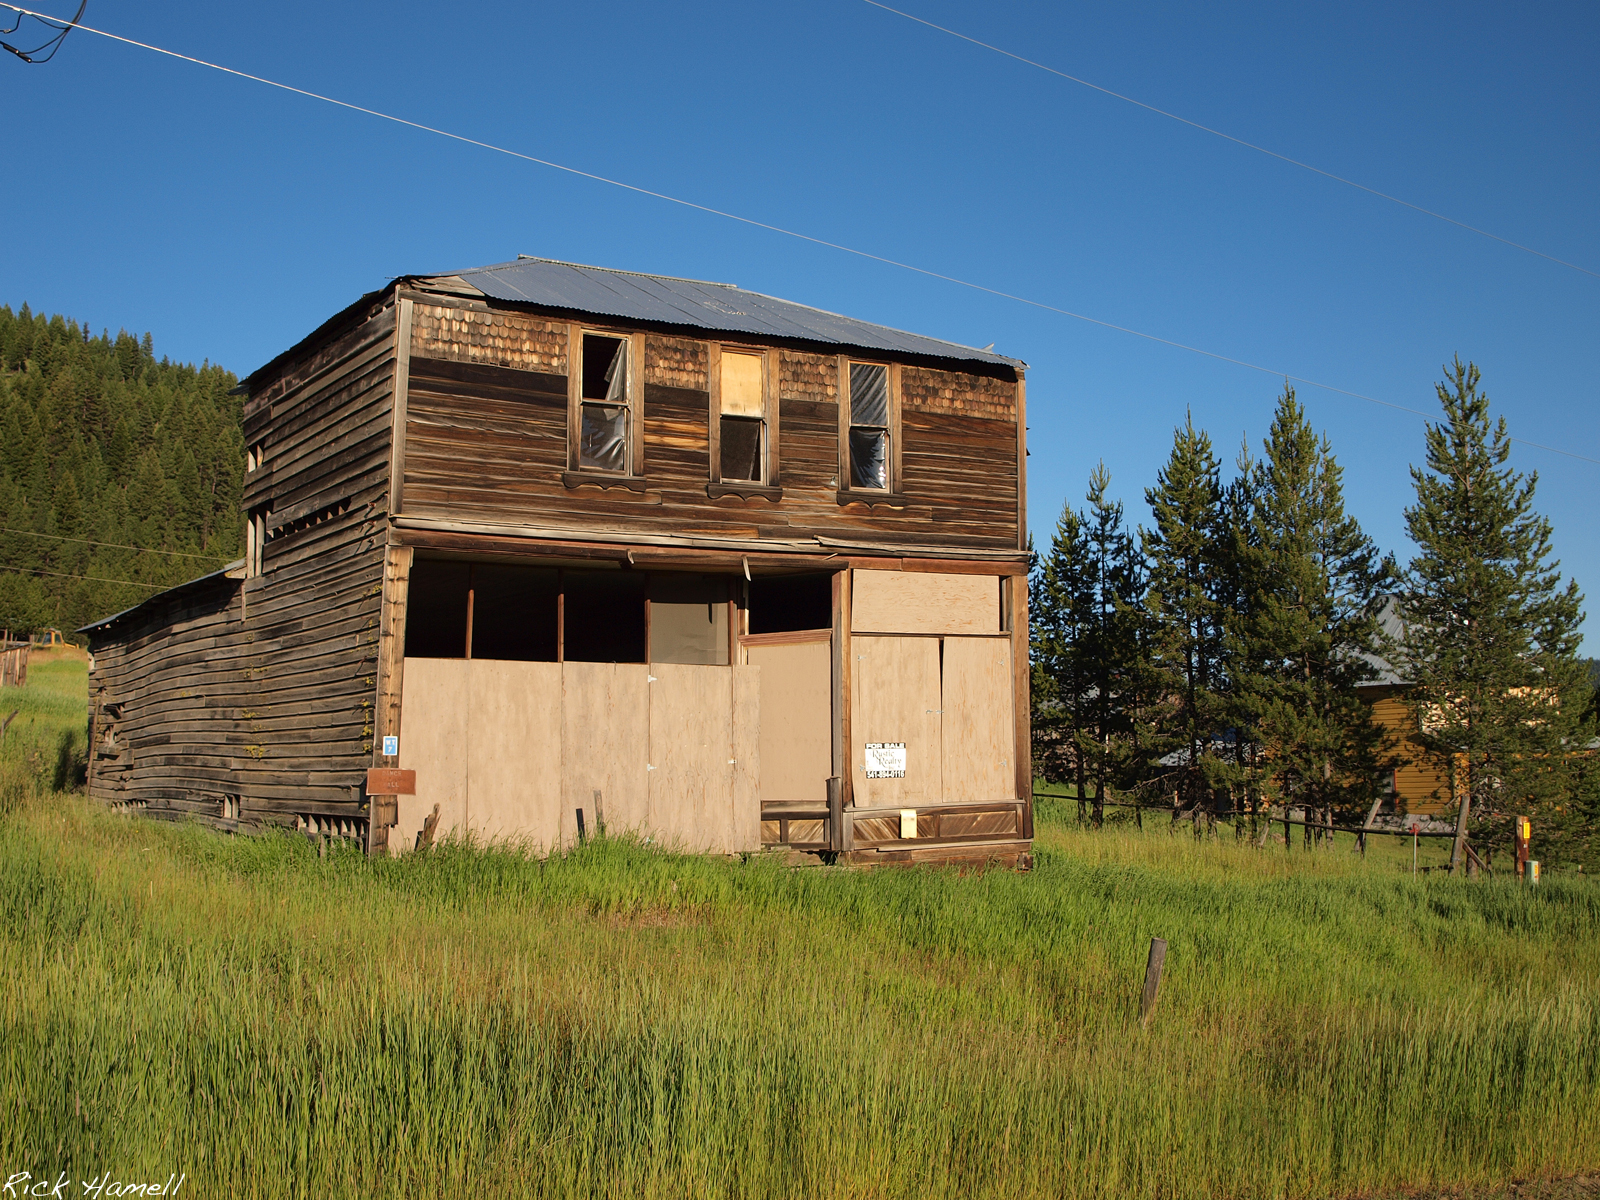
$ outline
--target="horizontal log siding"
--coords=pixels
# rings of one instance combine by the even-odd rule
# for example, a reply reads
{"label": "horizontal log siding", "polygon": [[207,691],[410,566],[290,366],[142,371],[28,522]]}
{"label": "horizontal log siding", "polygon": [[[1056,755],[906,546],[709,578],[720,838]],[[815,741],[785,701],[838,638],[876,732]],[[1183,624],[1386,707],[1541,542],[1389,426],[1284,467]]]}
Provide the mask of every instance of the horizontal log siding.
{"label": "horizontal log siding", "polygon": [[[643,416],[644,491],[563,483],[567,456],[563,325],[533,315],[483,310],[467,322],[462,309],[439,309],[456,315],[436,320],[427,338],[414,334],[405,462],[405,510],[407,515],[448,520],[519,523],[584,531],[806,541],[816,536],[955,549],[1011,550],[1017,544],[1016,382],[910,366],[902,374],[902,477],[896,505],[839,504],[837,356],[781,349],[777,356],[782,449],[775,481],[782,489],[781,499],[708,496],[709,410],[706,342],[651,333],[645,338]],[[472,341],[452,346],[441,341],[446,330]]]}
{"label": "horizontal log siding", "polygon": [[361,786],[372,757],[372,712],[386,519],[394,349],[394,309],[388,307],[258,385],[246,406],[247,444],[264,447],[266,465],[247,476],[247,505],[281,514],[338,501],[338,512],[267,542],[262,577],[199,585],[94,637],[91,696],[96,728],[91,794],[100,801],[143,805],[148,816],[193,816],[228,829],[292,824],[305,815],[363,822]]}

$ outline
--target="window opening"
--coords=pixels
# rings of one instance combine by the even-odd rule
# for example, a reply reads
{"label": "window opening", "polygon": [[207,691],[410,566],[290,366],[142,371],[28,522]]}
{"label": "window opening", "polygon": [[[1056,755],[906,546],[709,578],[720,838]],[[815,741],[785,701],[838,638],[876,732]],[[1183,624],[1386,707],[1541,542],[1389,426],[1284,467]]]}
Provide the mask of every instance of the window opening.
{"label": "window opening", "polygon": [[650,577],[650,661],[656,663],[727,665],[729,661],[729,581],[727,577],[661,572]]}
{"label": "window opening", "polygon": [[768,439],[765,407],[764,368],[763,355],[724,350],[720,357],[720,437],[721,477],[727,481],[764,481]]}
{"label": "window opening", "polygon": [[749,633],[754,634],[778,633],[832,629],[832,575],[825,574],[754,576],[749,585]]}
{"label": "window opening", "polygon": [[849,366],[850,424],[848,433],[851,487],[886,491],[889,486],[890,409],[887,366],[852,362]]}
{"label": "window opening", "polygon": [[582,337],[582,379],[578,467],[582,469],[627,473],[630,467],[631,421],[627,339],[585,333]]}
{"label": "window opening", "polygon": [[468,595],[471,582],[471,565],[465,563],[418,560],[412,564],[407,592],[404,653],[408,657],[465,658],[468,627]]}
{"label": "window opening", "polygon": [[647,661],[647,637],[646,576],[626,570],[579,571],[569,570],[562,573],[564,626],[563,658],[567,661],[642,663]]}
{"label": "window opening", "polygon": [[557,658],[557,572],[553,569],[514,565],[474,564],[471,571],[472,612],[472,659],[554,662]]}

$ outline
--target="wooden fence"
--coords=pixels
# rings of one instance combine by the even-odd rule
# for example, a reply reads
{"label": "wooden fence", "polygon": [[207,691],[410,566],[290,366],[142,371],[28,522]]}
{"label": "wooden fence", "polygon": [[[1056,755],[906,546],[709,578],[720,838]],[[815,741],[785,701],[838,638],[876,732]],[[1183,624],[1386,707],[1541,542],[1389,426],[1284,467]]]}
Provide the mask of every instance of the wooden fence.
{"label": "wooden fence", "polygon": [[22,687],[26,682],[29,647],[25,644],[7,643],[0,643],[0,687]]}

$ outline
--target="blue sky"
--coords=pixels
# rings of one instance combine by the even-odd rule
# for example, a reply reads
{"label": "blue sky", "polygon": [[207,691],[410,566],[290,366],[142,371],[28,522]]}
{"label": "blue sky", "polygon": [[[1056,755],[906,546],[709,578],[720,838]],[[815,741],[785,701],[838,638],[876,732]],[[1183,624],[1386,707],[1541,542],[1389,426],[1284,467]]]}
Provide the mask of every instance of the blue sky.
{"label": "blue sky", "polygon": [[[136,4],[90,0],[85,23],[222,64],[1267,367],[1432,412],[1434,383],[1453,354],[1474,360],[1512,435],[1600,459],[1600,407],[1594,365],[1600,280],[1295,168],[854,0],[799,5],[701,4]],[[79,32],[47,66],[0,60],[6,223],[0,250],[0,301],[155,335],[159,353],[250,370],[389,277],[499,262],[519,253],[716,280],[1013,355],[1029,361],[1030,519],[1041,539],[1102,459],[1134,521],[1186,409],[1211,433],[1225,462],[1264,435],[1281,379],[385,122]],[[1055,5],[905,0],[896,7],[1600,272],[1600,9],[1593,5]],[[1348,503],[1378,544],[1408,557],[1402,513],[1422,450],[1422,418],[1302,385],[1298,392],[1345,467]],[[1538,507],[1552,519],[1563,568],[1600,606],[1600,549],[1593,526],[1600,465],[1518,445],[1513,464],[1540,473]]]}

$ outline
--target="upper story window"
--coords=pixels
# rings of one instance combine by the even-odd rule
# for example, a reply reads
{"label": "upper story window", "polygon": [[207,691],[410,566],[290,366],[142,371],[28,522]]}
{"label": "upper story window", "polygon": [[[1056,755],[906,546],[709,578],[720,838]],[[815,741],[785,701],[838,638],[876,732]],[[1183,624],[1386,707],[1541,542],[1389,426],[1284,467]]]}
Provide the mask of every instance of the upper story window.
{"label": "upper story window", "polygon": [[762,353],[722,349],[718,371],[718,466],[714,474],[722,481],[767,483],[770,474],[771,440],[768,419],[766,356]]}
{"label": "upper story window", "polygon": [[575,418],[577,438],[572,456],[577,469],[628,474],[632,473],[636,438],[630,338],[621,336],[584,332],[573,340],[581,342],[579,361],[569,366],[578,385]]}
{"label": "upper story window", "polygon": [[892,454],[894,406],[891,401],[890,369],[883,364],[848,362],[848,378],[846,402],[848,413],[847,446],[849,488],[854,489],[891,490],[893,483]]}

